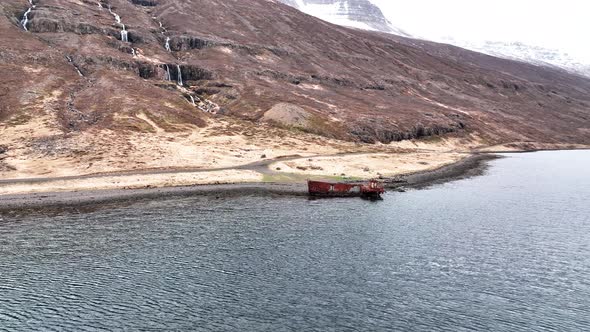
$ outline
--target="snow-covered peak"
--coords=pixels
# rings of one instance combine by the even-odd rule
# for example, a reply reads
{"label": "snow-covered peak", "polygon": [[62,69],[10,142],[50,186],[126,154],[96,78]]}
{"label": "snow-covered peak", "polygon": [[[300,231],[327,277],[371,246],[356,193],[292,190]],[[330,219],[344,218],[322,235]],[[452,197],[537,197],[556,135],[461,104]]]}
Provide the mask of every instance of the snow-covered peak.
{"label": "snow-covered peak", "polygon": [[520,42],[485,41],[479,42],[457,40],[453,38],[445,38],[439,41],[475,51],[498,57],[522,61],[538,65],[556,67],[581,75],[590,77],[590,63],[589,59],[579,58],[557,49],[543,47],[530,45]]}
{"label": "snow-covered peak", "polygon": [[386,32],[404,36],[409,36],[406,32],[393,26],[385,17],[380,8],[372,3],[368,0],[280,0],[281,2],[294,7],[303,12],[334,24],[367,30]]}

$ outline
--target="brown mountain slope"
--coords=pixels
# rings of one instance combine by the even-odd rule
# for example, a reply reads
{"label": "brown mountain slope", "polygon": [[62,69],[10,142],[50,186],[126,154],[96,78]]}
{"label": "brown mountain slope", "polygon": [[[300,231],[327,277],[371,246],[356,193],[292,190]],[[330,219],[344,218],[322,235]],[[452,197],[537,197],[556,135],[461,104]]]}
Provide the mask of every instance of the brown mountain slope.
{"label": "brown mountain slope", "polygon": [[[305,130],[342,139],[384,142],[451,132],[475,133],[490,142],[531,141],[586,143],[590,141],[590,81],[558,71],[495,58],[453,47],[338,27],[303,14],[284,5],[265,0],[132,0],[109,0],[98,1],[36,0],[26,32],[18,24],[28,4],[23,0],[2,1],[0,73],[2,92],[0,118],[6,121],[34,116],[35,107],[58,113],[62,131],[74,131],[96,126],[142,131],[143,121],[137,121],[136,113],[143,112],[169,130],[182,130],[182,124],[203,125],[204,114],[190,104],[190,94],[221,105],[221,112],[257,121],[275,105],[295,104],[305,119],[296,123]],[[175,82],[166,82],[166,64],[173,81],[178,81],[178,63],[186,89],[177,89]],[[129,42],[121,42],[121,26],[109,9],[120,16],[129,33]],[[288,126],[291,112],[288,107],[283,113]],[[168,36],[171,53],[165,50],[165,41]],[[85,77],[77,75],[77,67]]]}
{"label": "brown mountain slope", "polygon": [[[328,24],[274,1],[260,0],[35,0],[25,31],[20,21],[29,4],[26,0],[3,0],[0,4],[0,168],[1,178],[44,177],[135,169],[183,167],[200,168],[225,168],[257,161],[261,155],[272,157],[292,154],[313,155],[370,149],[364,146],[302,134],[300,130],[347,141],[388,142],[439,135],[460,140],[461,148],[515,142],[590,144],[590,81],[558,71],[490,57],[450,46],[349,29]],[[413,157],[411,170],[436,166],[459,156],[431,156],[426,164]],[[405,151],[413,146],[402,144],[372,147],[386,153]],[[353,160],[359,174],[365,174],[363,160]],[[391,164],[391,175],[404,169],[388,162],[378,167]],[[345,171],[324,169],[327,175],[339,175]],[[281,169],[297,169],[296,165],[281,165]],[[248,177],[238,171],[231,179]],[[123,22],[128,41],[122,41]],[[274,128],[262,122],[284,127],[288,130]],[[457,146],[445,139],[449,149]]]}
{"label": "brown mountain slope", "polygon": [[[325,23],[283,6],[262,1],[226,1],[221,4],[214,1],[190,1],[181,6],[175,1],[161,1],[154,12],[169,28],[173,44],[183,61],[208,68],[233,84],[248,82],[248,87],[241,87],[239,101],[228,103],[227,108],[233,113],[256,119],[278,101],[294,103],[318,115],[320,130],[337,136],[370,141],[377,139],[383,142],[449,131],[460,131],[463,127],[478,132],[490,141],[520,140],[579,141],[588,139],[588,97],[589,81],[560,72],[494,58],[455,48],[451,54],[443,44],[439,50],[412,46],[408,41],[391,36],[351,30]],[[214,45],[217,38],[232,46],[219,55],[219,47],[200,47],[198,52],[188,50],[192,41],[205,40]],[[191,10],[195,5],[202,10],[196,12]],[[198,47],[208,42],[197,43]]]}

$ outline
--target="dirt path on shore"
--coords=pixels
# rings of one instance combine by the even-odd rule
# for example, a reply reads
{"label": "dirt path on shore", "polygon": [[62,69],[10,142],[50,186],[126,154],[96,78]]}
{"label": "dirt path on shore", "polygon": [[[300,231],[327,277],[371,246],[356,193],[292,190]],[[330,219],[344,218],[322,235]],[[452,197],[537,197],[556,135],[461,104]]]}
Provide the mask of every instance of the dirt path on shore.
{"label": "dirt path on shore", "polygon": [[389,177],[402,174],[434,169],[463,159],[468,155],[455,152],[414,152],[393,153],[375,152],[344,152],[332,154],[303,155],[299,154],[286,155],[264,159],[240,165],[213,168],[199,167],[172,167],[122,171],[117,171],[67,176],[21,178],[0,180],[0,197],[11,194],[20,194],[61,191],[132,189],[153,188],[194,185],[267,182],[265,183],[292,183],[303,182],[307,179],[323,179],[340,181],[381,177]]}
{"label": "dirt path on shore", "polygon": [[5,185],[25,183],[31,184],[58,181],[77,180],[94,178],[117,177],[144,175],[157,175],[168,174],[191,173],[198,173],[222,171],[235,170],[250,170],[262,173],[274,173],[268,167],[271,163],[278,161],[285,161],[299,159],[303,157],[298,155],[290,157],[280,157],[272,159],[267,159],[243,165],[227,167],[212,168],[192,167],[187,167],[163,168],[123,171],[118,171],[79,175],[74,176],[52,177],[24,178],[25,179],[0,179],[0,185]]}
{"label": "dirt path on shore", "polygon": [[247,164],[228,167],[211,168],[193,167],[183,167],[135,170],[125,171],[118,171],[71,176],[55,177],[42,177],[18,179],[0,179],[0,189],[1,185],[22,184],[22,183],[35,184],[58,181],[90,179],[95,179],[109,177],[120,177],[144,175],[158,175],[169,174],[192,173],[204,173],[222,171],[238,170],[253,171],[263,174],[272,175],[282,174],[281,172],[270,168],[269,166],[278,162],[286,162],[308,158],[344,157],[351,156],[366,155],[366,152],[357,152],[353,153],[341,153],[330,155],[316,155],[312,157],[306,157],[299,155],[289,156],[285,156],[253,162]]}

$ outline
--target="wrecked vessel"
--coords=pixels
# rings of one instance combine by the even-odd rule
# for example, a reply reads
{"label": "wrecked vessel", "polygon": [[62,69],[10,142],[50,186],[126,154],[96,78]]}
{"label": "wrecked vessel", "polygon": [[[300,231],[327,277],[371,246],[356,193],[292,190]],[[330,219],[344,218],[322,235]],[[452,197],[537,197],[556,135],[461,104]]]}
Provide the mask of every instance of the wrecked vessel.
{"label": "wrecked vessel", "polygon": [[358,197],[375,199],[379,199],[385,192],[383,185],[379,182],[375,180],[371,180],[366,183],[336,183],[308,180],[308,191],[310,196],[315,197]]}

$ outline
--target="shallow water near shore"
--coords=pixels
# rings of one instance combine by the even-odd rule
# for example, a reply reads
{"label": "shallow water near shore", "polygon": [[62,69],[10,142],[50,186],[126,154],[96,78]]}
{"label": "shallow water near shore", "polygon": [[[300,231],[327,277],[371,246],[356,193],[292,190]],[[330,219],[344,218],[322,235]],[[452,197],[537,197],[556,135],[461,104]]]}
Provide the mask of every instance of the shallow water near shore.
{"label": "shallow water near shore", "polygon": [[484,176],[447,183],[422,190],[386,194],[383,201],[371,202],[358,199],[307,200],[301,197],[196,197],[149,201],[82,214],[67,213],[45,216],[6,217],[0,223],[0,330],[152,330],[317,331],[388,330],[433,331],[490,330],[497,331],[590,331],[590,151],[559,151],[509,155],[493,162]]}

